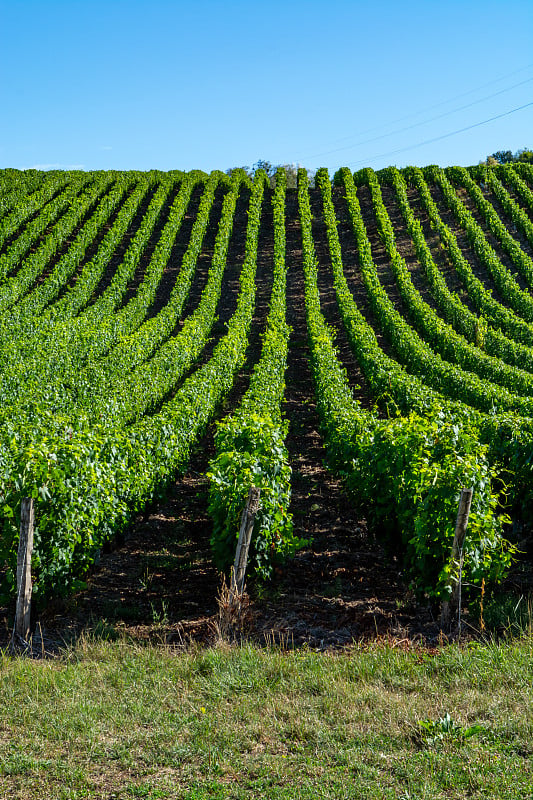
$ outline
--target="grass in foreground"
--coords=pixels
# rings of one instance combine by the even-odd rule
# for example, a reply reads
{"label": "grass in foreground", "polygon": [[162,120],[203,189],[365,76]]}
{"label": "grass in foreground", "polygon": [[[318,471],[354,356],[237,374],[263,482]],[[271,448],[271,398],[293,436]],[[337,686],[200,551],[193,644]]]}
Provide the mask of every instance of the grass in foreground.
{"label": "grass in foreground", "polygon": [[0,656],[0,798],[187,798],[296,798],[406,798],[533,798],[533,637],[501,644],[448,646],[433,656],[421,651],[403,652],[384,646],[337,655],[300,651],[259,650],[248,646],[176,653],[162,647],[140,647],[125,641],[83,641],[59,660],[43,662]]}

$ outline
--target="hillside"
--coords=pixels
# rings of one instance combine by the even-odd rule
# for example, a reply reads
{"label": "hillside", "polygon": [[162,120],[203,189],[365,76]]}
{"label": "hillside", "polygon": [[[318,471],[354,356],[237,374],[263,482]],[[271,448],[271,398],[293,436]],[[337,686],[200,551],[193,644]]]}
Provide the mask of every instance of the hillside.
{"label": "hillside", "polygon": [[[533,171],[529,165],[474,168],[339,171],[334,179],[320,170],[311,189],[302,170],[298,189],[286,189],[281,172],[272,184],[259,172],[253,182],[241,173],[50,173],[3,171],[0,175],[0,325],[3,523],[0,552],[6,610],[12,607],[14,566],[21,496],[35,496],[37,526],[35,588],[49,630],[80,629],[92,615],[149,636],[156,622],[168,638],[210,638],[215,611],[219,568],[229,563],[247,486],[260,483],[263,501],[252,552],[252,623],[257,635],[333,647],[375,633],[427,637],[439,634],[430,609],[446,597],[452,580],[449,554],[461,486],[475,487],[463,572],[473,600],[505,576],[517,546],[531,556],[531,449],[533,441]],[[530,589],[528,569],[514,570],[511,581],[522,595]],[[214,422],[236,417],[215,436]],[[66,607],[50,599],[76,594]]]}

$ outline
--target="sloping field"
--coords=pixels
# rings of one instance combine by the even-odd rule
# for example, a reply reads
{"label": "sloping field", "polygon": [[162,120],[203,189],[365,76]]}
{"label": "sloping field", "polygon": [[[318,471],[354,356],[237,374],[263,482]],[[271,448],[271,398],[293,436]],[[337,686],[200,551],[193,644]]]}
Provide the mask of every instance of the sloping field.
{"label": "sloping field", "polygon": [[[212,562],[221,569],[233,561],[239,519],[250,485],[260,486],[262,503],[255,525],[250,569],[266,579],[313,536],[334,536],[348,564],[351,544],[370,534],[386,545],[387,556],[372,543],[364,557],[386,571],[394,554],[415,591],[437,601],[447,598],[457,574],[450,552],[461,486],[474,488],[462,577],[474,593],[504,577],[518,545],[523,548],[531,532],[533,425],[533,171],[526,164],[494,168],[415,168],[317,174],[314,187],[301,169],[297,189],[288,188],[281,169],[271,182],[261,170],[252,181],[244,173],[28,172],[0,172],[0,295],[1,503],[0,565],[4,598],[13,597],[21,498],[34,496],[37,527],[33,590],[43,599],[77,589],[107,543],[130,528],[140,513],[165,494],[180,506],[174,480],[194,464],[209,476],[209,496],[196,503],[199,540],[188,542],[189,562],[211,542]],[[172,579],[178,587],[183,564],[177,559]],[[207,445],[205,435],[215,419],[221,422]],[[304,565],[300,574],[313,581],[317,576]]]}

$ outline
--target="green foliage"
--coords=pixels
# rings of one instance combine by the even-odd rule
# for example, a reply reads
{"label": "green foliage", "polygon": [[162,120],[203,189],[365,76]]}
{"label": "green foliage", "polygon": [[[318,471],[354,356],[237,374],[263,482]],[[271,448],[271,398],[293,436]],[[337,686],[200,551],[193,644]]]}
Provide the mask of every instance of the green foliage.
{"label": "green foliage", "polygon": [[454,420],[435,407],[433,414],[425,416],[415,414],[379,423],[364,439],[352,444],[354,456],[353,471],[346,476],[347,484],[360,501],[371,496],[375,500],[370,506],[370,520],[375,530],[386,534],[392,543],[401,540],[406,572],[412,579],[417,592],[445,600],[452,589],[453,567],[450,558],[461,487],[473,487],[473,498],[464,553],[463,579],[470,587],[501,580],[510,564],[515,549],[504,539],[503,528],[506,518],[498,513],[498,494],[492,489],[496,474],[487,460],[487,447],[480,444],[475,430]]}
{"label": "green foliage", "polygon": [[436,721],[428,720],[419,721],[419,736],[427,746],[435,747],[443,744],[447,741],[453,741],[462,744],[468,739],[485,732],[485,728],[479,724],[464,727],[456,723],[448,712]]}
{"label": "green foliage", "polygon": [[511,163],[514,159],[515,161],[512,151],[509,150],[505,151],[498,151],[494,153],[487,157],[487,160],[491,159],[499,164],[504,164]]}
{"label": "green foliage", "polygon": [[522,148],[513,153],[511,150],[503,151],[497,151],[488,156],[485,163],[489,164],[510,164],[516,162],[529,163],[533,163],[533,150],[526,148]]}
{"label": "green foliage", "polygon": [[[491,326],[502,331],[507,337],[530,347],[533,345],[533,326],[495,299],[491,291],[474,273],[471,266],[463,254],[453,231],[444,223],[426,182],[424,174],[419,168],[410,167],[402,172],[407,180],[413,183],[419,191],[422,203],[429,216],[432,225],[438,233],[445,251],[458,274],[468,293],[469,301]],[[477,255],[488,270],[501,277],[504,282],[509,276],[485,238],[482,230],[470,213],[460,201],[443,171],[435,167],[424,170],[430,181],[437,181],[447,200],[456,213],[458,221],[470,232],[471,242],[477,242]],[[516,282],[508,282],[508,286],[513,286],[511,293],[516,292]],[[521,293],[520,298],[525,299],[525,293]],[[501,285],[502,291],[505,292],[505,287]],[[529,304],[530,300],[523,300]]]}
{"label": "green foliage", "polygon": [[[221,567],[232,563],[242,507],[251,484],[261,488],[261,507],[254,532],[252,562],[261,578],[298,546],[289,512],[291,476],[282,407],[290,328],[286,322],[285,193],[295,171],[257,162],[252,183],[247,172],[217,173],[46,173],[5,171],[0,174],[0,509],[0,552],[5,597],[13,594],[21,497],[36,498],[35,592],[38,597],[64,593],[78,586],[106,539],[121,529],[186,466],[195,442],[215,416],[245,358],[255,301],[257,253],[265,190],[273,186],[274,281],[261,355],[241,403],[218,427],[215,457],[210,467],[210,509],[214,519],[213,549]],[[487,241],[486,226],[524,279],[533,283],[533,264],[482,192],[488,186],[516,230],[532,241],[533,169],[524,159],[509,166],[420,170],[338,171],[333,181],[344,195],[358,253],[360,272],[376,325],[375,331],[356,303],[344,274],[331,182],[326,170],[318,170],[336,297],[347,336],[376,405],[370,412],[355,400],[320,307],[309,192],[310,174],[299,172],[299,203],[305,278],[305,304],[318,411],[329,461],[343,476],[352,497],[399,552],[418,592],[444,599],[455,577],[449,554],[460,486],[475,487],[463,576],[473,586],[502,578],[514,551],[505,538],[498,494],[504,485],[509,499],[527,517],[533,504],[533,308],[530,292],[523,290]],[[236,309],[209,360],[194,370],[216,319],[238,198],[248,202],[245,250]],[[395,234],[379,185],[391,184],[438,310],[424,302],[396,245]],[[450,290],[435,263],[422,226],[410,207],[406,180],[415,185],[440,244],[462,280],[474,313]],[[401,316],[381,283],[358,200],[358,187],[370,194],[377,224],[406,313]],[[166,305],[155,316],[150,312],[195,190],[202,193],[180,269]],[[443,220],[425,179],[435,184],[503,297],[505,305],[476,277],[450,227]],[[199,304],[185,320],[181,319],[217,197],[221,206],[211,265]],[[465,187],[477,209],[474,217],[460,200],[455,187]],[[396,360],[382,350],[377,334],[388,337]]]}
{"label": "green foliage", "polygon": [[[248,225],[245,261],[241,276],[241,287],[236,310],[228,325],[228,331],[214,350],[211,360],[189,378],[155,416],[146,415],[130,426],[114,425],[110,417],[95,421],[82,412],[72,416],[62,416],[45,402],[33,399],[27,408],[3,409],[6,425],[2,428],[3,478],[1,499],[5,509],[2,543],[3,554],[13,568],[13,557],[18,533],[16,515],[8,516],[17,507],[22,492],[40,497],[37,510],[38,530],[35,543],[35,590],[37,595],[61,594],[71,590],[97,556],[104,541],[129,523],[133,515],[141,509],[188,460],[192,444],[203,431],[232,384],[234,372],[243,362],[254,304],[256,257],[261,201],[266,175],[258,174],[251,203],[255,210]],[[157,378],[161,401],[166,390],[167,372],[160,372]],[[227,242],[232,218],[231,214],[224,218],[222,238]],[[154,392],[153,378],[150,374],[150,392],[138,390],[148,404]],[[234,179],[235,188],[248,179],[239,173]]]}
{"label": "green foliage", "polygon": [[526,148],[524,148],[518,151],[517,150],[518,156],[518,161],[524,163],[533,164],[533,150]]}
{"label": "green foliage", "polygon": [[282,421],[281,406],[284,390],[284,378],[288,350],[289,328],[286,323],[285,200],[286,172],[280,168],[276,174],[276,188],[272,200],[274,219],[274,281],[261,357],[254,369],[249,388],[235,414],[227,417],[218,427],[215,439],[216,455],[210,465],[210,512],[214,521],[212,544],[216,562],[223,569],[233,563],[241,515],[250,487],[261,488],[261,506],[256,518],[252,540],[252,562],[256,575],[263,580],[270,577],[274,565],[293,553],[304,542],[293,535],[292,518],[289,512],[291,471],[284,442],[288,426]]}
{"label": "green foliage", "polygon": [[[460,486],[473,486],[475,499],[469,525],[469,540],[465,552],[464,579],[472,585],[501,579],[511,560],[513,549],[503,536],[503,518],[498,513],[498,493],[492,489],[495,473],[487,459],[488,448],[481,444],[474,417],[459,405],[427,393],[424,406],[419,402],[422,392],[406,394],[408,380],[377,346],[346,285],[329,181],[325,171],[319,170],[316,180],[323,194],[324,210],[338,302],[348,336],[365,374],[375,384],[379,379],[410,413],[390,420],[378,420],[357,407],[334,353],[331,338],[322,318],[316,286],[316,261],[310,230],[310,210],[304,175],[300,191],[300,211],[306,275],[306,301],[319,406],[331,460],[343,475],[347,486],[369,516],[375,530],[404,552],[404,564],[418,591],[439,599],[445,598],[451,590],[452,568],[450,557]],[[343,170],[342,177],[358,245],[362,273],[379,320],[390,326],[391,338],[409,348],[411,330],[392,308],[377,279],[370,248],[350,174]],[[383,237],[394,255],[394,239],[376,193],[374,197],[378,219],[381,212]],[[425,372],[431,367],[430,353],[418,347],[418,340],[412,340],[418,348],[412,362],[424,358]],[[376,364],[383,363],[382,374],[377,373]]]}
{"label": "green foliage", "polygon": [[216,439],[216,449],[219,454],[211,463],[208,475],[210,482],[210,496],[209,511],[214,521],[212,543],[215,560],[220,568],[225,568],[234,561],[241,516],[251,485],[261,489],[260,507],[256,517],[252,536],[251,565],[257,576],[262,579],[270,578],[273,566],[294,553],[304,542],[293,535],[292,520],[287,511],[290,498],[290,483],[291,471],[284,442],[286,427],[273,422],[270,418],[248,414],[244,420],[231,418],[218,428]]}

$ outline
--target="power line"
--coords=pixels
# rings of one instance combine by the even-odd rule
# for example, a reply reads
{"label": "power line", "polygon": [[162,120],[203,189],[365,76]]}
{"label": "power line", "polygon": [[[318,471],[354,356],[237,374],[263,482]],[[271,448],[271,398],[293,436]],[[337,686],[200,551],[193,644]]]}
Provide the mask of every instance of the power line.
{"label": "power line", "polygon": [[486,101],[527,83],[533,81],[533,77],[525,80],[487,96],[446,112],[431,118],[390,132],[377,137],[366,140],[312,155],[300,160],[303,161],[351,149],[370,143],[376,142],[383,139],[388,138],[424,125],[469,108],[475,105]]}
{"label": "power line", "polygon": [[[418,115],[426,113],[449,103],[454,102],[459,99],[467,96],[475,92],[496,84],[508,78],[525,71],[533,67],[533,63],[513,71],[482,85],[428,107],[419,111],[412,112],[400,118],[393,120],[388,124],[392,125]],[[365,135],[384,126],[380,125],[362,131],[359,135]],[[348,136],[342,137],[332,142],[342,142],[354,137],[354,133]]]}
{"label": "power line", "polygon": [[412,145],[377,155],[354,162],[347,165],[351,167],[380,158],[417,148],[428,144],[436,142],[475,128],[517,112],[533,105],[533,101],[482,121],[431,139]]}

